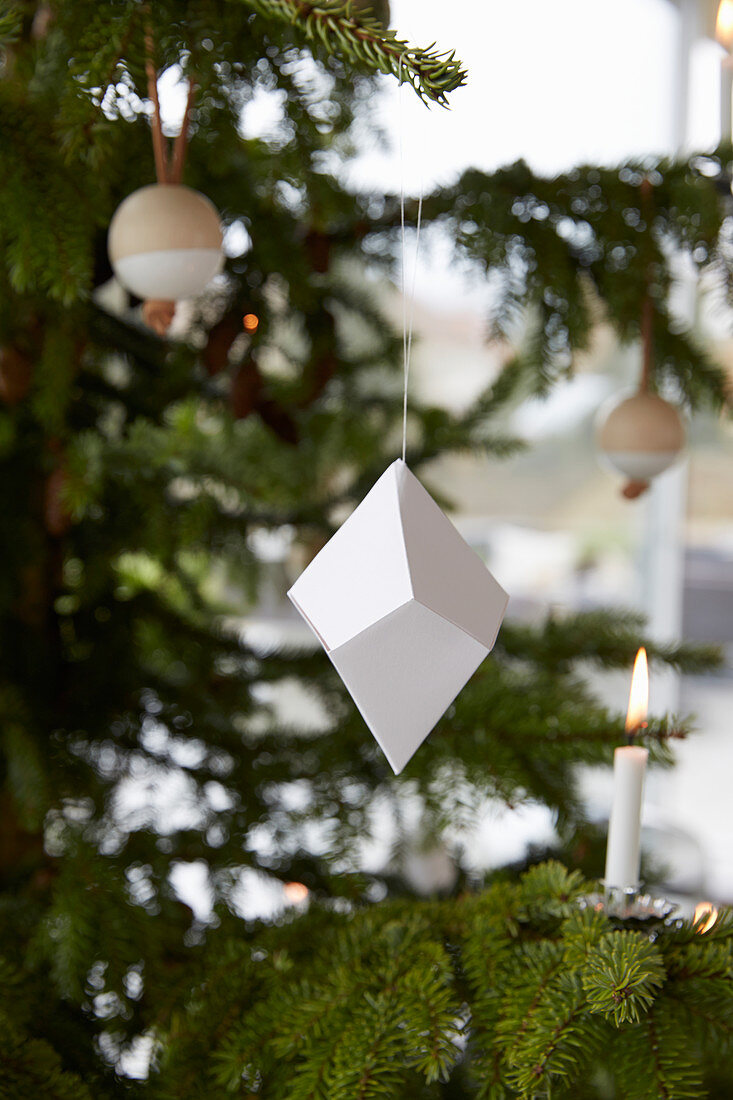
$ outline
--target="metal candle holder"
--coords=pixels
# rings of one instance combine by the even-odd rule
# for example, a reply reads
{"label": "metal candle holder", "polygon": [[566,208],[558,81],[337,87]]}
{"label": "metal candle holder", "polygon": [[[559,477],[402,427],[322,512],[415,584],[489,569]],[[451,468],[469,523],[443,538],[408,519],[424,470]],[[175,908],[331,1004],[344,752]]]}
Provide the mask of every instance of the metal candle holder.
{"label": "metal candle holder", "polygon": [[642,886],[621,888],[602,884],[603,890],[583,895],[579,899],[580,909],[591,909],[603,913],[615,923],[619,923],[626,927],[630,925],[648,929],[653,926],[665,923],[671,915],[678,908],[677,904],[665,898],[642,892]]}

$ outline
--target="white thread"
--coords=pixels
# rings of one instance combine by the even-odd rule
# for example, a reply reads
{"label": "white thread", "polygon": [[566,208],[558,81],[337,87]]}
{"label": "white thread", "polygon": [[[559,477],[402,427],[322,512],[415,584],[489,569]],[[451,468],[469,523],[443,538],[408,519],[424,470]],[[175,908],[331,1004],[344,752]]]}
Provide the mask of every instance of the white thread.
{"label": "white thread", "polygon": [[403,436],[402,457],[405,462],[406,448],[407,420],[407,404],[408,386],[412,344],[416,286],[423,197],[422,192],[419,197],[416,230],[415,254],[412,283],[410,294],[410,310],[404,371],[403,422]]}
{"label": "white thread", "polygon": [[416,237],[414,263],[410,294],[409,326],[408,323],[408,297],[406,291],[406,244],[405,221],[404,158],[404,141],[402,75],[402,58],[400,58],[398,72],[398,89],[399,103],[398,120],[400,163],[400,214],[401,236],[401,286],[403,313],[403,371],[404,375],[403,402],[402,461],[406,460],[407,408],[409,372],[412,344],[416,282],[418,262],[423,198],[422,188],[419,200],[416,227]]}

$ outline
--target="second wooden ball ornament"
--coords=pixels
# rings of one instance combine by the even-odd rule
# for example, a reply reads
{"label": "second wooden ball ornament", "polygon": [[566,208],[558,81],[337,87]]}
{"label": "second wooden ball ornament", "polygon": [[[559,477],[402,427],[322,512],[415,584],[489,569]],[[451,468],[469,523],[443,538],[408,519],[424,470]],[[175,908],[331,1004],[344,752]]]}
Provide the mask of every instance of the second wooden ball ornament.
{"label": "second wooden ball ornament", "polygon": [[[685,446],[686,433],[678,408],[650,390],[654,368],[653,350],[654,303],[648,289],[642,302],[641,323],[642,353],[642,369],[638,392],[632,395],[613,399],[600,409],[596,424],[596,438],[599,451],[610,465],[629,479],[622,489],[622,495],[629,499],[635,499],[648,489],[650,480],[671,466]],[[642,192],[648,205],[650,188],[647,180]]]}
{"label": "second wooden ball ornament", "polygon": [[610,465],[629,479],[622,492],[627,497],[634,498],[646,490],[650,480],[671,466],[685,446],[686,432],[679,412],[676,407],[656,394],[643,391],[614,401],[611,408],[605,407],[601,410],[596,430],[598,447]]}

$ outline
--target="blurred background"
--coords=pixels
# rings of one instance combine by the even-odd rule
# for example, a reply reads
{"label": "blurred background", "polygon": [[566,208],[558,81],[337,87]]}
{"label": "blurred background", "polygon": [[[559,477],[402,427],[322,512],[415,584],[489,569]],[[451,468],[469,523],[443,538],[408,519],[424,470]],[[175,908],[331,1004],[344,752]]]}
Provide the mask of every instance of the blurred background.
{"label": "blurred background", "polygon": [[[631,503],[620,496],[620,479],[599,466],[593,439],[594,419],[605,398],[633,385],[639,369],[639,349],[619,349],[611,332],[600,325],[589,353],[576,363],[575,377],[542,401],[534,399],[515,408],[510,429],[530,443],[526,452],[491,468],[485,459],[440,459],[429,471],[430,483],[456,504],[454,521],[511,595],[509,615],[539,621],[549,608],[631,607],[644,611],[656,640],[716,642],[726,647],[726,670],[712,677],[683,677],[651,671],[650,710],[694,714],[699,733],[678,747],[675,770],[651,773],[647,781],[643,841],[646,857],[663,870],[665,889],[689,908],[699,899],[733,903],[733,833],[727,788],[733,764],[733,430],[712,416],[695,415],[685,460],[656,480],[647,496]],[[612,165],[625,158],[711,149],[730,134],[730,86],[723,48],[713,38],[716,4],[662,0],[619,0],[612,5],[586,0],[498,2],[392,0],[392,25],[412,41],[450,43],[469,68],[470,84],[453,95],[450,110],[427,107],[388,80],[372,108],[379,130],[366,132],[346,176],[352,187],[419,194],[422,189],[451,182],[468,165],[490,170],[520,158],[548,176],[582,162]],[[416,269],[411,392],[456,411],[467,404],[494,378],[511,350],[490,345],[487,335],[492,302],[491,282],[458,265],[436,229],[422,235]],[[487,804],[477,830],[451,838],[476,870],[524,858],[530,846],[552,843],[552,817],[542,806],[514,811]],[[293,575],[287,540],[265,539],[256,552],[270,564],[271,582],[255,613],[241,623],[242,634],[255,643],[313,640],[284,595]],[[694,276],[681,269],[675,308],[733,371],[732,317],[708,304]],[[415,886],[426,891],[451,884],[453,871],[449,845],[413,851],[406,862]],[[252,917],[304,899],[242,881],[242,913]],[[610,809],[612,774],[589,769],[582,782],[590,817],[603,823]],[[201,918],[207,914],[206,868],[180,866],[176,888]],[[278,116],[277,106],[265,92],[247,106],[243,125],[248,136],[266,135]],[[595,685],[612,708],[625,709],[631,669],[628,676],[605,675]],[[283,691],[271,702],[301,723],[310,700]],[[398,329],[404,306],[398,289],[386,283],[379,292]],[[364,849],[365,865],[381,866],[390,854],[390,835]],[[180,89],[171,85],[163,100],[172,125],[181,109]],[[414,264],[414,236],[408,236],[407,270]]]}

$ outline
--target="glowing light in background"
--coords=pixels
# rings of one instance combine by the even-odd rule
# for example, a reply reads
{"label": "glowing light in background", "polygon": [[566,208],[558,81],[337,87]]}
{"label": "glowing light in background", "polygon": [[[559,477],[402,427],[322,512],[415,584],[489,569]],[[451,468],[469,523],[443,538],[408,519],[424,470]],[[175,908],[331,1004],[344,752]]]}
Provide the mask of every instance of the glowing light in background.
{"label": "glowing light in background", "polygon": [[733,44],[733,0],[721,0],[717,12],[715,36],[717,40],[725,49],[730,51]]}
{"label": "glowing light in background", "polygon": [[246,313],[243,318],[243,326],[246,332],[252,333],[256,331],[259,325],[259,320],[258,316],[252,313]]}
{"label": "glowing light in background", "polygon": [[284,885],[283,892],[286,900],[289,904],[298,905],[302,905],[307,901],[310,891],[303,883],[297,882],[291,882]]}
{"label": "glowing light in background", "polygon": [[718,915],[718,909],[709,902],[699,902],[695,909],[693,920],[693,925],[699,925],[696,930],[702,934],[706,933],[715,925]]}

